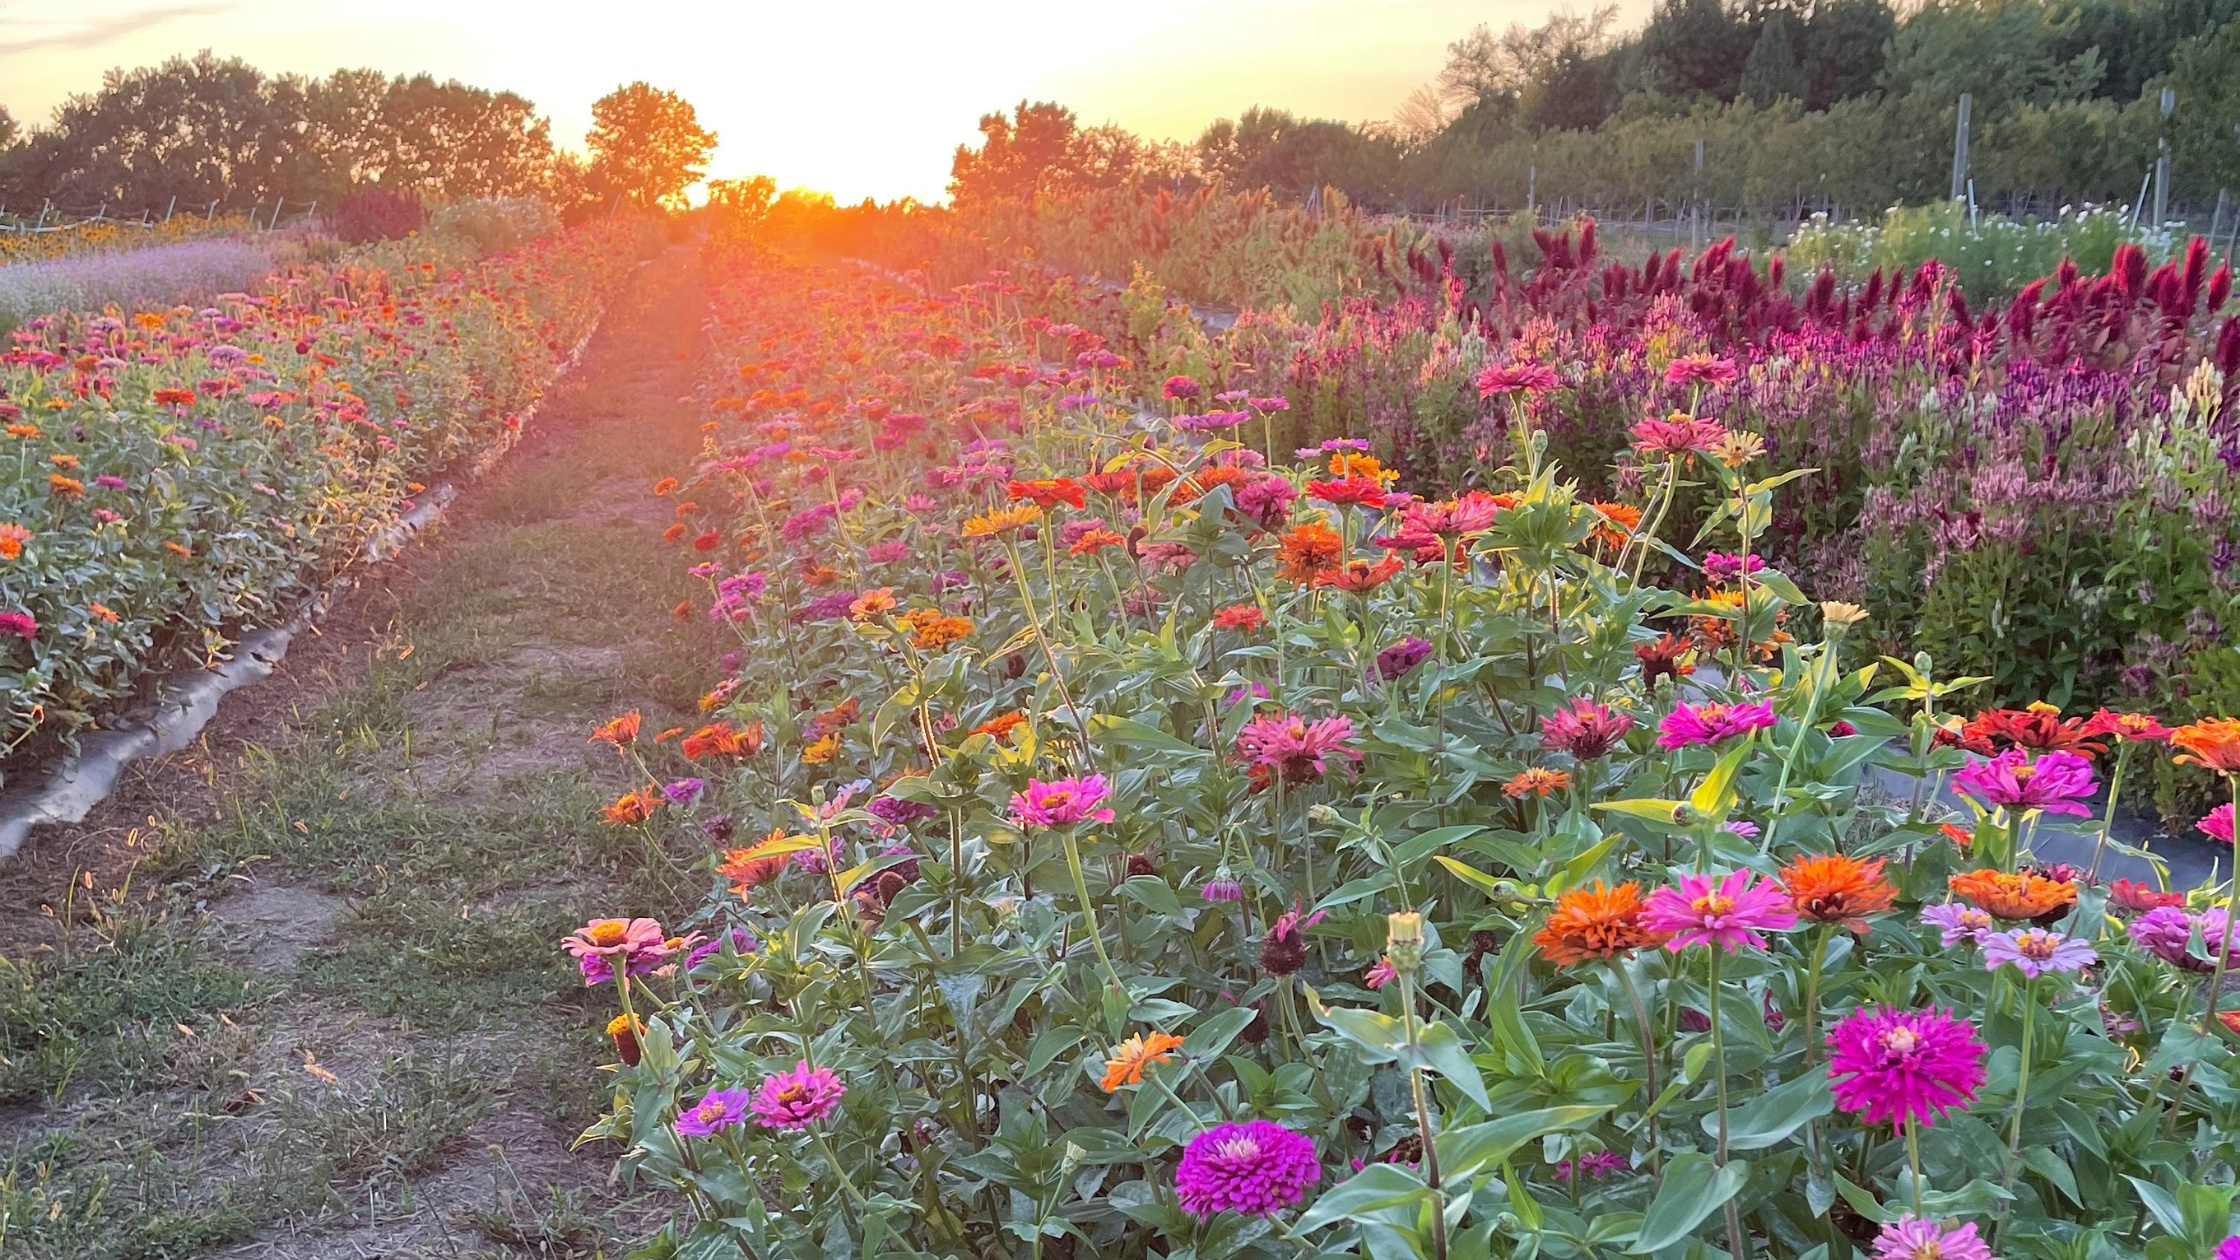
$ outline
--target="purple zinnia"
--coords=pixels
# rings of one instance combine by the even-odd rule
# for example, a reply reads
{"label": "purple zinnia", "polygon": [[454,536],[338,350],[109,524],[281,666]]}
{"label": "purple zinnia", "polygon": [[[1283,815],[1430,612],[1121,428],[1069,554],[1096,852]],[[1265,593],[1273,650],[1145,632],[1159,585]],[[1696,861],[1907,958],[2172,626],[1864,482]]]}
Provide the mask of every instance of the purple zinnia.
{"label": "purple zinnia", "polygon": [[662,787],[662,795],[673,804],[686,805],[697,799],[706,788],[704,779],[693,777],[670,782]]}
{"label": "purple zinnia", "polygon": [[805,1060],[800,1060],[794,1069],[768,1076],[754,1093],[751,1106],[755,1120],[766,1127],[778,1129],[802,1128],[830,1114],[846,1090],[834,1072],[824,1067],[811,1068]]}
{"label": "purple zinnia", "polygon": [[680,1113],[675,1125],[678,1135],[689,1137],[705,1136],[744,1122],[750,1101],[747,1090],[732,1088],[728,1089],[711,1089],[700,1102]]}
{"label": "purple zinnia", "polygon": [[2032,980],[2048,972],[2074,972],[2098,960],[2096,951],[2083,940],[2043,929],[2033,927],[1984,934],[1978,938],[1983,947],[1986,969],[1994,970],[2011,963]]}
{"label": "purple zinnia", "polygon": [[[719,937],[695,947],[687,956],[682,970],[689,972],[710,957],[714,956],[722,949],[723,939]],[[733,928],[728,935],[735,954],[745,954],[758,948],[758,942],[753,933],[744,928]]]}
{"label": "purple zinnia", "polygon": [[932,817],[938,812],[934,806],[925,802],[890,796],[880,796],[869,803],[866,810],[890,826],[903,826]]}
{"label": "purple zinnia", "polygon": [[[2216,954],[2224,945],[2227,916],[2223,908],[2212,908],[2197,916],[2175,906],[2164,906],[2149,910],[2129,925],[2128,932],[2140,949],[2182,969],[2207,973],[2214,970]],[[2197,927],[2201,933],[2207,958],[2190,953],[2191,937]]]}
{"label": "purple zinnia", "polygon": [[1946,902],[1924,908],[1922,912],[1922,921],[1941,930],[1942,944],[1948,947],[1964,941],[1979,942],[1996,930],[1996,921],[1988,912],[1962,902]]}
{"label": "purple zinnia", "polygon": [[1970,1023],[1939,1007],[1910,1011],[1884,1006],[1858,1008],[1832,1028],[1825,1039],[1831,1048],[1828,1076],[1838,1106],[1860,1114],[1865,1123],[1904,1120],[1928,1128],[1948,1110],[1968,1108],[1983,1082],[1986,1048]]}
{"label": "purple zinnia", "polygon": [[1265,1215],[1297,1203],[1319,1178],[1321,1169],[1311,1139],[1268,1120],[1221,1124],[1198,1134],[1186,1147],[1176,1174],[1176,1189],[1183,1209],[1204,1218],[1227,1210],[1246,1215]]}
{"label": "purple zinnia", "polygon": [[1410,636],[1378,652],[1376,659],[1379,676],[1389,682],[1404,676],[1418,666],[1433,651],[1433,645],[1422,638]]}

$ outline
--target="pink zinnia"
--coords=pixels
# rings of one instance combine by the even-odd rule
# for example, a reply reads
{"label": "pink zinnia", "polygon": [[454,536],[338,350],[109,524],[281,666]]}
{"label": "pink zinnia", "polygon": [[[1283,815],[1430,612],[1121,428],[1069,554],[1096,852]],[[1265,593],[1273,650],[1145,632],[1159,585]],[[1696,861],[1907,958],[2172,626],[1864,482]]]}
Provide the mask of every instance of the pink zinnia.
{"label": "pink zinnia", "polygon": [[1354,732],[1349,717],[1334,716],[1310,722],[1299,714],[1287,713],[1281,716],[1267,715],[1256,717],[1240,730],[1235,740],[1239,756],[1290,783],[1315,781],[1328,773],[1330,759],[1343,756],[1359,762],[1363,753],[1346,745]]}
{"label": "pink zinnia", "polygon": [[1655,932],[1673,934],[1665,947],[1673,953],[1696,943],[1709,943],[1733,954],[1745,944],[1764,949],[1768,943],[1758,930],[1783,930],[1794,927],[1798,919],[1792,900],[1779,883],[1770,879],[1760,882],[1752,872],[1737,869],[1715,886],[1711,874],[1684,876],[1676,886],[1659,887],[1647,897],[1640,918],[1641,926]]}
{"label": "pink zinnia", "polygon": [[1738,735],[1772,727],[1777,723],[1769,702],[1734,705],[1716,703],[1699,706],[1680,704],[1660,722],[1658,746],[1669,751],[1693,745],[1716,744]]}
{"label": "pink zinnia", "polygon": [[1456,499],[1410,506],[1405,515],[1409,528],[1443,538],[1451,538],[1483,532],[1492,525],[1502,506],[1502,502],[1488,492],[1472,490]]}
{"label": "pink zinnia", "polygon": [[1706,354],[1696,354],[1676,358],[1667,365],[1665,376],[1667,381],[1674,384],[1707,385],[1725,385],[1739,378],[1739,370],[1731,360]]}
{"label": "pink zinnia", "polygon": [[1692,453],[1709,452],[1726,434],[1726,428],[1716,420],[1688,416],[1682,413],[1674,413],[1670,418],[1648,418],[1634,425],[1630,431],[1634,449],[1645,454],[1660,454],[1674,458]]}
{"label": "pink zinnia", "polygon": [[1968,1223],[1946,1228],[1933,1219],[1904,1215],[1883,1224],[1872,1253],[1873,1260],[1994,1260],[1989,1246],[1978,1234],[1975,1224]]}
{"label": "pink zinnia", "polygon": [[1560,379],[1554,370],[1541,364],[1527,362],[1518,364],[1486,366],[1474,379],[1481,399],[1516,393],[1533,393],[1559,388]]}
{"label": "pink zinnia", "polygon": [[830,1114],[847,1089],[829,1068],[813,1068],[803,1059],[792,1070],[774,1074],[766,1078],[754,1094],[751,1109],[757,1122],[769,1128],[782,1129],[802,1128]]}
{"label": "pink zinnia", "polygon": [[650,918],[631,919],[594,919],[561,941],[561,947],[577,959],[586,984],[596,985],[612,978],[616,959],[620,959],[630,974],[641,974],[673,951],[658,921]]}
{"label": "pink zinnia", "polygon": [[1856,1009],[1831,1029],[1825,1041],[1832,1048],[1828,1072],[1836,1103],[1868,1123],[1907,1121],[1928,1128],[1948,1110],[1968,1108],[1984,1080],[1985,1046],[1970,1023],[1939,1007],[1909,1011],[1885,1006]]}
{"label": "pink zinnia", "polygon": [[[2204,832],[2228,844],[2233,842],[2233,810],[2230,799],[2223,805],[2219,805],[2196,825]],[[7,630],[7,626],[0,622],[0,630]]]}
{"label": "pink zinnia", "polygon": [[1563,751],[1582,762],[1596,760],[1612,751],[1634,724],[1632,717],[1618,712],[1589,698],[1581,697],[1571,702],[1570,707],[1558,706],[1542,720],[1541,747],[1551,751]]}
{"label": "pink zinnia", "polygon": [[1396,979],[1396,972],[1388,959],[1381,958],[1364,973],[1362,980],[1363,985],[1372,990],[1380,990],[1387,984]]}
{"label": "pink zinnia", "polygon": [[2033,763],[2024,749],[2014,747],[1989,760],[1977,760],[1954,775],[1953,785],[1957,791],[1981,803],[2021,811],[2036,810],[2088,818],[2090,811],[2081,800],[2090,796],[2094,788],[2094,776],[2090,760],[2069,751],[2043,752]]}
{"label": "pink zinnia", "polygon": [[1176,1188],[1182,1209],[1201,1218],[1230,1210],[1245,1215],[1265,1215],[1298,1203],[1322,1171],[1311,1139],[1268,1120],[1255,1120],[1243,1123],[1224,1123],[1200,1133],[1187,1144],[1176,1174]]}
{"label": "pink zinnia", "polygon": [[675,1127],[679,1135],[689,1137],[704,1136],[744,1122],[749,1106],[749,1096],[744,1089],[711,1089],[699,1103],[680,1112]]}
{"label": "pink zinnia", "polygon": [[0,611],[0,636],[12,636],[27,640],[34,638],[38,630],[38,623],[35,617],[27,612],[9,611]]}
{"label": "pink zinnia", "polygon": [[1021,827],[1046,828],[1070,825],[1088,820],[1110,823],[1116,819],[1114,810],[1101,804],[1110,794],[1109,784],[1102,774],[1049,781],[1031,780],[1027,790],[1013,795],[1011,805],[1014,822]]}

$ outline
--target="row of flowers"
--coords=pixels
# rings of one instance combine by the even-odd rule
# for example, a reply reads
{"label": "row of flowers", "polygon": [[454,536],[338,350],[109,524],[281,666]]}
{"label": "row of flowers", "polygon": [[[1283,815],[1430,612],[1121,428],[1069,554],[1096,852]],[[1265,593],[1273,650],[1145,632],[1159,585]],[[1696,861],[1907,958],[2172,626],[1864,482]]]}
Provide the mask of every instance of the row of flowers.
{"label": "row of flowers", "polygon": [[[788,262],[730,242],[709,325],[708,442],[696,467],[651,488],[675,515],[668,538],[706,592],[676,612],[713,667],[699,711],[662,722],[633,711],[589,733],[627,776],[606,820],[709,883],[706,902],[591,922],[563,943],[589,985],[614,995],[615,1106],[585,1137],[616,1142],[625,1171],[680,1196],[651,1254],[1238,1255],[1755,1254],[1961,1260],[1998,1255],[2208,1257],[2229,1235],[2240,1105],[2224,991],[2231,886],[2183,892],[2108,834],[2124,782],[2171,757],[2217,776],[2240,775],[2240,721],[2165,724],[2144,711],[1955,707],[1983,678],[1951,676],[1927,653],[1881,661],[1868,609],[1808,599],[1760,547],[1777,488],[1762,436],[1707,410],[1742,369],[1705,352],[1660,367],[1679,402],[1635,423],[1629,448],[1649,490],[1630,513],[1578,494],[1532,410],[1548,369],[1522,357],[1495,364],[1485,489],[1421,498],[1357,436],[1280,443],[1287,399],[1184,373],[1139,402],[1128,357],[1094,332],[1036,315],[1015,276],[930,295],[858,268]],[[2089,843],[2083,870],[2036,857],[2057,834]],[[2230,807],[2201,826],[2230,842]],[[1643,577],[1685,568],[1679,590]]]}
{"label": "row of flowers", "polygon": [[574,342],[583,335],[647,238],[642,224],[603,221],[455,270],[308,266],[284,271],[202,308],[56,313],[27,321],[0,357],[0,753],[66,740],[139,685],[148,670],[214,658],[239,631],[285,619],[294,596],[354,558],[375,530],[408,509],[434,473],[508,442]]}
{"label": "row of flowers", "polygon": [[[2011,703],[2136,704],[2198,716],[2240,708],[2240,683],[2222,650],[2240,588],[2233,392],[2240,384],[2240,316],[2231,311],[2231,273],[2198,238],[2157,267],[2135,244],[2119,247],[2105,276],[2064,264],[2004,304],[1975,306],[1941,264],[1841,284],[1832,270],[1799,276],[1777,255],[1753,260],[1724,240],[1688,260],[1677,250],[1629,266],[1610,262],[1589,222],[1578,232],[1539,232],[1537,261],[1512,268],[1498,251],[1491,284],[1466,284],[1446,256],[1418,251],[1392,272],[1407,287],[1399,298],[1354,297],[1311,311],[1248,311],[1222,332],[1204,329],[1145,279],[1120,294],[1031,270],[1014,277],[1031,311],[1101,336],[1146,394],[1178,372],[1208,387],[1290,399],[1286,444],[1340,434],[1369,439],[1372,451],[1428,487],[1477,484],[1504,458],[1511,409],[1485,397],[1485,372],[1523,361],[1546,367],[1549,376],[1523,395],[1553,454],[1595,499],[1632,513],[1657,491],[1655,461],[1631,453],[1639,420],[1690,408],[1693,385],[1666,379],[1666,363],[1696,353],[1732,362],[1733,377],[1706,385],[1701,410],[1760,440],[1769,473],[1813,471],[1778,494],[1756,544],[1782,566],[1810,576],[1814,594],[1868,606],[1878,646],[1897,655],[1925,647],[1956,668],[1989,676],[1996,696]],[[2167,814],[2184,814],[2212,784],[2158,773],[2158,796]],[[1689,570],[1654,556],[1666,585],[1693,580]],[[1683,485],[1687,506],[1703,511],[1711,490]]]}

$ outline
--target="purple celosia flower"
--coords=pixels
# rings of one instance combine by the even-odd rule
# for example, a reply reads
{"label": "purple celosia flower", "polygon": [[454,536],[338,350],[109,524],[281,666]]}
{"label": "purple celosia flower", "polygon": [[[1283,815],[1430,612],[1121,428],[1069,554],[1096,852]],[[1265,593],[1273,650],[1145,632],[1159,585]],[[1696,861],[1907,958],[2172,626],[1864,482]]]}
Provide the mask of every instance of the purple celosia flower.
{"label": "purple celosia flower", "polygon": [[1767,943],[1759,930],[1783,930],[1794,927],[1798,917],[1791,898],[1778,882],[1768,879],[1761,882],[1751,871],[1739,870],[1727,875],[1715,886],[1710,874],[1685,875],[1676,886],[1659,887],[1645,900],[1640,924],[1652,931],[1674,934],[1665,947],[1674,953],[1696,943],[1707,943],[1733,954],[1745,944],[1764,949]]}
{"label": "purple celosia flower", "polygon": [[1433,645],[1422,638],[1410,636],[1378,652],[1376,659],[1379,676],[1389,682],[1404,676],[1418,666],[1433,651]]}
{"label": "purple celosia flower", "polygon": [[757,1123],[776,1129],[802,1128],[830,1114],[846,1091],[845,1086],[830,1068],[812,1067],[803,1059],[791,1070],[766,1077],[754,1094],[750,1108]]}
{"label": "purple celosia flower", "polygon": [[1551,751],[1563,751],[1582,762],[1599,759],[1614,749],[1635,724],[1633,718],[1586,697],[1579,697],[1567,707],[1559,705],[1541,722],[1541,747]]}
{"label": "purple celosia flower", "polygon": [[1031,780],[1027,790],[1013,795],[1011,805],[1014,824],[1026,828],[1045,828],[1072,825],[1088,819],[1108,823],[1115,821],[1116,813],[1103,803],[1111,793],[1105,775],[1090,775],[1049,781]]}
{"label": "purple celosia flower", "polygon": [[1668,751],[1690,746],[1716,744],[1733,737],[1772,727],[1777,723],[1769,702],[1730,705],[1717,703],[1695,706],[1680,704],[1659,723],[1658,746]]}
{"label": "purple celosia flower", "polygon": [[1923,921],[1941,930],[1941,941],[1944,946],[1950,947],[1964,940],[1979,943],[1996,929],[1996,921],[1988,912],[1962,902],[1946,902],[1924,908],[1921,916]]}
{"label": "purple celosia flower", "polygon": [[679,1136],[700,1137],[743,1123],[749,1106],[749,1095],[744,1089],[723,1089],[710,1090],[699,1103],[681,1112],[675,1124]]}
{"label": "purple celosia flower", "polygon": [[1266,1215],[1299,1202],[1308,1187],[1318,1181],[1321,1171],[1312,1140],[1271,1121],[1255,1120],[1242,1123],[1224,1123],[1200,1133],[1187,1144],[1176,1174],[1176,1190],[1183,1210],[1202,1218],[1230,1210],[1245,1215]]}
{"label": "purple celosia flower", "polygon": [[2048,972],[2074,972],[2098,960],[2096,951],[2085,941],[2035,927],[1985,934],[1979,937],[1987,969],[1995,970],[2004,965],[2014,965],[2030,980]]}
{"label": "purple celosia flower", "polygon": [[1945,1228],[1932,1219],[1904,1215],[1883,1224],[1872,1253],[1872,1260],[1993,1260],[1992,1252],[1972,1222]]}
{"label": "purple celosia flower", "polygon": [[1351,719],[1339,715],[1310,722],[1300,714],[1288,713],[1281,716],[1266,715],[1253,718],[1235,737],[1238,754],[1270,775],[1279,775],[1287,782],[1311,782],[1328,773],[1330,761],[1338,756],[1360,761],[1362,753],[1346,744],[1353,734]]}
{"label": "purple celosia flower", "polygon": [[1931,1126],[1948,1111],[1970,1107],[1984,1079],[1985,1046],[1970,1023],[1939,1007],[1910,1011],[1883,1006],[1857,1009],[1833,1027],[1825,1039],[1831,1050],[1828,1075],[1836,1103],[1869,1123],[1904,1120],[1922,1127]]}
{"label": "purple celosia flower", "polygon": [[1954,789],[1980,803],[2021,811],[2036,810],[2085,817],[2091,813],[2083,802],[2094,790],[2094,776],[2090,761],[2074,753],[2062,751],[2044,752],[2033,763],[2024,749],[2014,748],[1987,760],[1976,760],[1953,776]]}

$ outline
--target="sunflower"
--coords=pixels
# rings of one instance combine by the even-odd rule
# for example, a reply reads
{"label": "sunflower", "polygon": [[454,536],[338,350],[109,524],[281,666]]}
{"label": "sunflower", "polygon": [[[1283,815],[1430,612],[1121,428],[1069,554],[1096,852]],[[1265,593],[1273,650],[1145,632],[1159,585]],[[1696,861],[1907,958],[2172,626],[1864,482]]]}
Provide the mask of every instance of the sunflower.
{"label": "sunflower", "polygon": [[1640,918],[1644,905],[1637,882],[1629,881],[1612,888],[1597,879],[1591,888],[1574,888],[1561,894],[1545,925],[1532,939],[1546,957],[1558,967],[1601,959],[1607,959],[1661,943],[1666,937],[1643,926]]}
{"label": "sunflower", "polygon": [[2077,895],[2074,883],[2053,880],[2030,872],[2007,873],[1989,869],[1980,869],[1949,877],[1948,886],[1955,895],[1998,918],[2013,920],[2029,920],[2058,911],[2074,904]]}
{"label": "sunflower", "polygon": [[1866,934],[1870,929],[1865,916],[1890,910],[1896,891],[1882,875],[1884,860],[1863,861],[1843,854],[1801,855],[1782,868],[1778,877],[1802,917],[1816,922],[1839,923],[1854,933]]}
{"label": "sunflower", "polygon": [[1139,1035],[1131,1037],[1114,1048],[1106,1064],[1107,1070],[1101,1082],[1102,1088],[1111,1093],[1123,1085],[1140,1084],[1145,1070],[1151,1063],[1165,1061],[1171,1058],[1171,1052],[1183,1044],[1183,1038],[1155,1030],[1147,1036]]}

